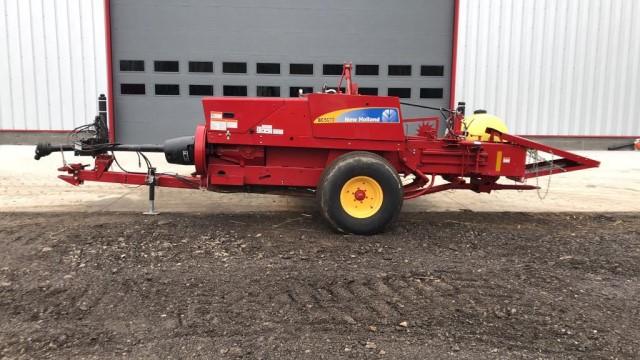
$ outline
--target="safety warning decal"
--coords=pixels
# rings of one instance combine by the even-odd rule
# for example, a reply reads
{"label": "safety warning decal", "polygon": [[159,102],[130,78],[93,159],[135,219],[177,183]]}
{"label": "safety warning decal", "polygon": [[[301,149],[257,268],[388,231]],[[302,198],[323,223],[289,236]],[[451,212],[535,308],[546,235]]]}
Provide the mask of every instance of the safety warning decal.
{"label": "safety warning decal", "polygon": [[348,123],[399,123],[399,112],[397,108],[358,108],[344,109],[326,113],[318,117],[314,120],[314,124]]}
{"label": "safety warning decal", "polygon": [[238,129],[238,120],[229,118],[223,118],[223,112],[218,112],[210,111],[210,130],[217,131],[226,131],[229,129]]}
{"label": "safety warning decal", "polygon": [[260,125],[256,127],[256,133],[259,134],[281,135],[283,135],[285,130],[281,129],[275,128],[274,129],[272,125]]}
{"label": "safety warning decal", "polygon": [[272,134],[273,132],[273,130],[272,125],[261,125],[256,127],[256,133],[261,134]]}

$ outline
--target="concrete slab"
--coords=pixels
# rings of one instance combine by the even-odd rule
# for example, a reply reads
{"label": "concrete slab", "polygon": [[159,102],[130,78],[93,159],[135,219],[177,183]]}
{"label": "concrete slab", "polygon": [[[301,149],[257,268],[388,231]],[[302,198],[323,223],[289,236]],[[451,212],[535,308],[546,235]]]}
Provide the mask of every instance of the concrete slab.
{"label": "concrete slab", "polygon": [[[629,212],[640,211],[640,152],[623,151],[619,152],[583,151],[579,154],[602,161],[601,168],[551,176],[549,194],[544,200],[539,199],[537,191],[505,191],[488,194],[478,194],[468,191],[448,191],[405,202],[403,211],[410,212],[443,211],[465,211],[570,212],[582,211],[597,212]],[[33,158],[33,146],[0,145],[0,211],[122,211],[143,212],[147,206],[147,187],[134,187],[116,184],[90,183],[77,187],[72,186],[58,179],[56,170],[62,163],[62,156],[56,153],[37,162]],[[204,191],[160,188],[157,194],[157,209],[162,212],[186,212],[209,213],[289,211],[312,211],[316,205],[314,199],[269,195],[247,194],[223,194]],[[192,171],[192,167],[167,164],[162,154],[148,154],[152,162],[161,172],[175,172],[186,175]],[[118,160],[130,171],[145,171],[139,168],[136,153],[118,153]],[[91,157],[76,158],[70,153],[65,153],[66,161],[90,163]],[[544,177],[538,180],[544,194],[549,178]],[[537,183],[535,178],[528,183]]]}

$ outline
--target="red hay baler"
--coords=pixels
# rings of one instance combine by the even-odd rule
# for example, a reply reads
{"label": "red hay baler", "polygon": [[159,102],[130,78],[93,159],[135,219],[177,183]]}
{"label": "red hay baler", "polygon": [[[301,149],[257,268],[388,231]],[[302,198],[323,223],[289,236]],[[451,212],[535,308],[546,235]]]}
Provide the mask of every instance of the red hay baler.
{"label": "red hay baler", "polygon": [[[93,123],[75,131],[93,135],[65,145],[39,144],[36,149],[36,160],[55,151],[74,150],[76,155],[94,156],[94,168],[78,163],[65,165],[58,170],[67,173],[58,177],[74,186],[87,181],[148,185],[152,212],[155,186],[230,192],[251,192],[308,195],[315,195],[323,215],[335,230],[348,233],[371,234],[381,232],[398,216],[404,200],[445,190],[462,189],[488,193],[494,190],[529,190],[538,188],[524,183],[525,179],[600,166],[597,161],[506,133],[494,117],[466,122],[464,102],[456,110],[440,109],[446,124],[445,134],[438,137],[439,117],[403,119],[398,97],[358,95],[356,84],[351,82],[351,64],[346,64],[337,90],[324,90],[320,93],[302,94],[297,98],[203,97],[204,123],[196,127],[194,136],[171,139],[160,145],[125,145],[107,141],[105,103],[102,97],[101,112]],[[157,172],[143,152],[164,152],[167,162],[194,166],[195,170],[189,177]],[[146,160],[148,172],[113,171],[114,151],[136,151]],[[539,152],[551,154],[551,160],[529,154]],[[414,134],[406,134],[409,123],[418,127]],[[512,180],[510,184],[498,183],[500,177]],[[344,79],[346,83],[344,93],[339,89]],[[440,176],[444,181],[435,185],[436,176]],[[403,103],[408,106],[428,107]]]}

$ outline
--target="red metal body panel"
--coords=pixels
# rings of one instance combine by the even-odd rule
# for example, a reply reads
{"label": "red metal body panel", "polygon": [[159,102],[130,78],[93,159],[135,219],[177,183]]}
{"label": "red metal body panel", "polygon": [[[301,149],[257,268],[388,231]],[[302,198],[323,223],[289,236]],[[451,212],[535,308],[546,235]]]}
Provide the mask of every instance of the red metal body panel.
{"label": "red metal body panel", "polygon": [[[327,148],[339,148],[352,149],[367,146],[361,143],[354,147],[353,141],[379,140],[380,144],[374,145],[375,150],[398,150],[405,138],[404,131],[401,122],[393,123],[313,123],[316,119],[327,113],[347,109],[355,109],[375,107],[399,109],[399,98],[354,95],[310,94],[304,97],[291,99],[273,98],[248,98],[208,97],[203,99],[204,115],[209,124],[207,139],[209,143],[218,143],[294,147]],[[215,124],[226,123],[237,123],[237,127],[221,126],[216,129]],[[260,131],[264,126],[272,131]],[[334,141],[322,139],[337,139]]]}
{"label": "red metal body panel", "polygon": [[400,104],[398,97],[368,96],[355,95],[351,96],[335,96],[331,94],[311,94],[307,96],[313,136],[317,138],[376,140],[394,142],[404,141],[405,136],[403,128],[400,122],[394,123],[385,123],[381,122],[373,123],[324,123],[315,120],[328,113],[348,109],[370,108],[374,107],[396,109],[401,118]]}
{"label": "red metal body panel", "polygon": [[244,185],[260,186],[279,186],[294,187],[315,188],[324,168],[317,168],[284,166],[246,166],[242,167],[235,165],[217,165],[210,165],[209,186],[223,185],[246,186]]}
{"label": "red metal body panel", "polygon": [[[526,157],[526,149],[511,144],[493,143],[484,143],[480,145],[465,141],[461,142],[453,142],[433,141],[426,144],[419,140],[411,140],[409,144],[407,163],[410,168],[414,167],[426,174],[450,175],[463,177],[478,176],[501,176],[520,177],[524,176],[524,169]],[[509,159],[505,164],[504,159]]]}
{"label": "red metal body panel", "polygon": [[[374,151],[383,154],[405,151],[406,145],[398,98],[370,96],[326,94],[310,94],[299,98],[289,99],[208,97],[203,100],[204,115],[207,120],[207,143],[215,149],[209,159],[207,172],[209,186],[231,185],[316,187],[323,170],[332,159],[347,151],[358,150]],[[392,118],[393,122],[384,122],[378,117],[361,116],[327,117],[330,113],[338,112],[342,114],[359,113],[363,108],[365,112],[375,109],[381,114],[386,110],[392,109],[397,118]],[[338,122],[345,119],[352,122]],[[356,85],[349,82],[351,88]]]}

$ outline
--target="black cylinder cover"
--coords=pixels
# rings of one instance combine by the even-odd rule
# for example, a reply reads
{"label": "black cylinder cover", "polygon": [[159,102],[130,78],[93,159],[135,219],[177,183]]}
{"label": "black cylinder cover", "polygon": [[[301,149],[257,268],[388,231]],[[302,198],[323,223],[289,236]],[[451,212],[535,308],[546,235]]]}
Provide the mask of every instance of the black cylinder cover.
{"label": "black cylinder cover", "polygon": [[163,146],[166,160],[170,163],[184,165],[194,165],[194,136],[186,136],[184,137],[173,138],[165,141]]}

